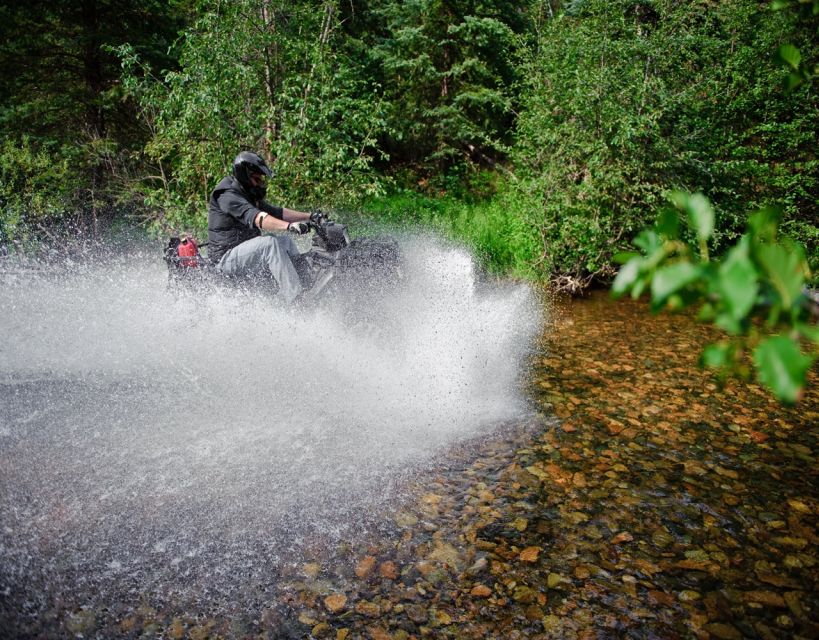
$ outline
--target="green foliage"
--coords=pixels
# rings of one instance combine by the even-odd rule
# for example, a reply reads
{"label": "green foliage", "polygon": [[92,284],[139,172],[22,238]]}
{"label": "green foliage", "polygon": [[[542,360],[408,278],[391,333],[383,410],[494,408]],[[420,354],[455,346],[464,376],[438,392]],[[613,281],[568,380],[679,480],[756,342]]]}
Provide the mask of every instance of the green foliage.
{"label": "green foliage", "polygon": [[6,3],[0,6],[0,90],[0,138],[4,149],[0,162],[3,231],[0,243],[49,236],[68,219],[79,228],[96,233],[99,222],[122,212],[117,205],[129,172],[134,169],[131,152],[142,143],[141,132],[132,117],[132,105],[122,98],[119,63],[108,49],[129,39],[144,58],[155,64],[172,65],[167,50],[182,11],[179,2],[116,0],[98,0],[94,2],[44,2]]}
{"label": "green foliage", "polygon": [[[711,251],[721,252],[742,233],[746,210],[776,201],[783,205],[783,227],[808,247],[811,261],[817,260],[815,203],[819,197],[819,168],[815,156],[815,141],[819,136],[819,105],[804,87],[785,95],[778,89],[784,70],[774,62],[772,53],[787,41],[795,42],[805,59],[816,57],[815,27],[803,25],[788,13],[761,11],[757,2],[734,0],[708,5],[660,0],[649,2],[586,0],[544,26],[528,65],[514,155],[520,190],[539,202],[546,274],[568,274],[579,280],[613,274],[612,259],[653,218],[667,191],[677,189],[707,193],[713,207]],[[696,235],[697,225],[687,232]]]}
{"label": "green foliage", "polygon": [[472,202],[445,196],[434,198],[407,191],[365,202],[362,211],[387,223],[434,230],[470,247],[490,272],[508,274],[529,279],[537,277],[536,267],[540,242],[538,231],[532,220],[533,203],[524,201],[504,184],[496,196],[490,199]]}
{"label": "green foliage", "polygon": [[330,205],[381,192],[383,180],[372,170],[373,159],[380,154],[374,143],[385,122],[376,89],[344,51],[335,3],[300,2],[295,4],[265,0],[243,0],[230,3],[202,2],[198,19],[185,32],[180,46],[179,69],[156,79],[130,48],[120,48],[129,91],[139,102],[143,119],[153,132],[145,153],[158,170],[143,187],[147,202],[164,213],[156,222],[164,226],[202,226],[209,190],[229,171],[231,159],[242,149],[254,149],[276,160],[276,174],[269,187],[270,200]]}
{"label": "green foliage", "polygon": [[776,396],[788,403],[793,403],[797,401],[805,382],[806,374],[812,363],[814,358],[802,354],[796,342],[791,338],[783,336],[775,336],[762,341],[755,349],[753,356],[760,380],[773,391]]}
{"label": "green foliage", "polygon": [[0,149],[0,246],[7,248],[11,247],[26,248],[34,241],[36,235],[41,227],[64,223],[67,216],[78,204],[78,194],[76,190],[79,178],[66,152],[59,154],[61,158],[56,161],[51,153],[37,148],[28,137],[24,136],[20,139],[6,138]]}
{"label": "green foliage", "polygon": [[[778,237],[780,212],[772,207],[759,210],[748,218],[746,231],[735,245],[720,260],[710,261],[706,245],[713,237],[711,205],[703,195],[677,192],[670,197],[677,209],[664,211],[653,228],[643,231],[636,243],[643,253],[620,256],[626,262],[613,282],[612,293],[617,296],[629,293],[636,298],[650,287],[652,308],[656,311],[664,308],[677,309],[694,304],[700,304],[700,318],[714,323],[730,335],[731,340],[707,347],[701,362],[722,372],[744,374],[742,354],[750,348],[759,379],[781,400],[792,403],[798,399],[819,344],[817,328],[811,325],[811,302],[804,292],[808,268],[803,248],[789,239]],[[698,245],[697,251],[680,237],[677,210],[687,214],[689,226],[696,230]],[[803,354],[799,344],[812,345],[812,355]],[[758,320],[765,320],[761,329]]]}
{"label": "green foliage", "polygon": [[378,4],[375,13],[384,25],[385,32],[372,49],[372,55],[383,78],[384,95],[389,107],[389,123],[384,142],[396,162],[410,162],[424,172],[443,173],[465,162],[487,163],[505,155],[510,138],[512,91],[518,72],[515,60],[520,34],[525,32],[527,21],[520,4],[507,1],[486,2],[482,0],[413,0],[409,2],[389,0]]}
{"label": "green foliage", "polygon": [[[5,235],[20,225],[9,221],[65,212],[122,215],[118,200],[139,198],[142,216],[152,228],[204,228],[207,195],[240,149],[254,149],[275,160],[277,174],[270,184],[270,200],[298,207],[351,207],[405,187],[436,198],[418,198],[425,221],[476,247],[490,267],[544,279],[574,291],[615,275],[614,258],[636,237],[647,246],[658,240],[640,234],[669,191],[702,192],[708,199],[687,201],[694,224],[683,227],[680,240],[696,245],[701,256],[721,255],[744,233],[745,211],[777,201],[783,210],[779,228],[804,246],[812,272],[819,272],[819,163],[815,151],[819,130],[819,105],[811,86],[818,57],[816,1],[790,3],[800,11],[768,11],[755,0],[683,3],[672,0],[580,0],[558,3],[469,0],[313,0],[159,1],[99,0],[94,3],[20,3],[0,8],[0,60],[10,72],[0,77],[0,132],[22,159],[7,151],[0,169],[8,186],[22,170],[31,186],[42,172],[68,181],[58,188],[49,183],[27,201],[6,185]],[[660,290],[692,274],[672,269],[660,277]],[[734,258],[729,273],[736,282],[750,278],[742,260]],[[387,197],[379,215],[405,198]],[[33,169],[46,153],[54,167]]]}
{"label": "green foliage", "polygon": [[[801,51],[793,43],[785,43],[779,47],[775,58],[787,69],[788,73],[784,80],[784,89],[789,92],[794,90],[802,85],[811,83],[819,73],[819,61],[815,62],[812,69],[803,61]],[[801,9],[803,13],[809,14],[813,17],[819,16],[819,0],[799,0],[795,3],[787,0],[774,0],[771,4],[771,8],[775,11],[786,9]]]}

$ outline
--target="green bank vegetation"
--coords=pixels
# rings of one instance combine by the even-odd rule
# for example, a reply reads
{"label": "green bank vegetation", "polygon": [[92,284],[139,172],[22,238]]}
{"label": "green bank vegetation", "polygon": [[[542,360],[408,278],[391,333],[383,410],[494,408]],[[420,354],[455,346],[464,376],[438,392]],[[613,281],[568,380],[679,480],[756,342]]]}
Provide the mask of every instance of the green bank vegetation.
{"label": "green bank vegetation", "polygon": [[[782,208],[782,231],[805,245],[813,272],[817,268],[818,123],[816,90],[790,76],[809,77],[817,58],[817,19],[811,3],[794,3],[795,10],[774,11],[769,3],[752,1],[588,0],[526,2],[458,0],[355,0],[351,2],[284,2],[272,0],[133,2],[126,0],[86,0],[80,3],[26,3],[0,8],[2,77],[0,188],[3,242],[18,238],[27,224],[68,220],[89,227],[127,215],[155,228],[203,228],[206,196],[239,148],[257,149],[278,159],[274,196],[296,206],[368,211],[384,218],[429,222],[474,245],[490,267],[579,289],[615,273],[613,259],[654,217],[670,191],[704,192],[717,214],[711,252],[719,253],[744,232],[748,211],[774,203]],[[797,67],[782,65],[773,55],[786,43],[797,50]],[[799,85],[783,92],[783,82]]]}

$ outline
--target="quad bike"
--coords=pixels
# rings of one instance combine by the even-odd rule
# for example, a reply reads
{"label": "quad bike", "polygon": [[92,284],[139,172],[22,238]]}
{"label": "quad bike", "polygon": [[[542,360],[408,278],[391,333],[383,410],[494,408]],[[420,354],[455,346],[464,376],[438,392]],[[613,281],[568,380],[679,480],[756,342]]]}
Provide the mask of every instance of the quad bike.
{"label": "quad bike", "polygon": [[[388,237],[367,237],[350,240],[345,225],[332,221],[324,215],[313,215],[309,225],[313,235],[311,248],[293,261],[305,292],[301,298],[305,301],[329,300],[349,295],[350,291],[365,293],[383,292],[403,279],[402,258],[399,246],[395,239]],[[260,287],[267,292],[275,292],[277,286],[267,272],[252,278],[231,278],[218,273],[214,266],[199,250],[207,244],[198,244],[192,237],[171,237],[163,253],[169,272],[170,286],[201,287],[219,286]]]}

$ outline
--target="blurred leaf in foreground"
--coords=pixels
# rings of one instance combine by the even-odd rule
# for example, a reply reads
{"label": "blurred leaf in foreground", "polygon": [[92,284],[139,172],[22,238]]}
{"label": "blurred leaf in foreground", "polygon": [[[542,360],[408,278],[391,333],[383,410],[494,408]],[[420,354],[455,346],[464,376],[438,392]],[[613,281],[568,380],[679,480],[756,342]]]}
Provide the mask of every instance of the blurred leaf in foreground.
{"label": "blurred leaf in foreground", "polygon": [[806,373],[812,363],[813,358],[802,354],[796,342],[787,336],[774,336],[763,341],[754,351],[754,361],[757,367],[759,379],[781,399],[790,404],[796,402],[801,395]]}

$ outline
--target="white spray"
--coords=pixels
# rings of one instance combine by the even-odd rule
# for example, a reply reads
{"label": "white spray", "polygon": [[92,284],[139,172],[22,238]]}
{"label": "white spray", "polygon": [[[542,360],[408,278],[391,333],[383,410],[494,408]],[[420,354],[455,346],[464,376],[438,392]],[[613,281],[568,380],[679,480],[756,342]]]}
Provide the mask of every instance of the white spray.
{"label": "white spray", "polygon": [[0,270],[0,592],[15,593],[30,579],[73,588],[65,568],[80,569],[95,584],[127,577],[139,591],[176,581],[174,589],[196,588],[194,577],[209,585],[243,567],[258,566],[261,553],[268,567],[288,558],[316,531],[337,541],[351,535],[362,513],[385,506],[394,485],[450,446],[487,433],[527,411],[517,380],[540,323],[540,311],[530,290],[524,285],[477,283],[472,258],[464,251],[427,238],[402,241],[408,282],[379,304],[376,323],[364,326],[326,306],[300,312],[282,307],[275,298],[226,292],[185,296],[167,288],[164,264],[144,256],[81,264],[58,272]]}

